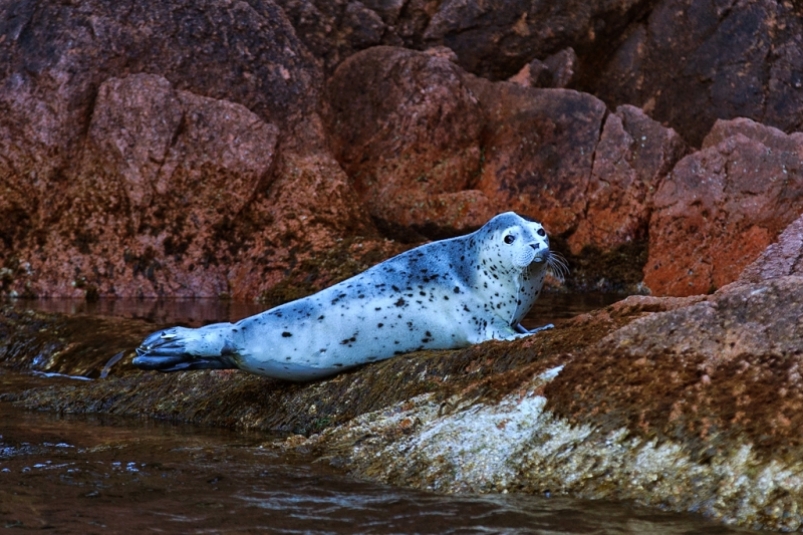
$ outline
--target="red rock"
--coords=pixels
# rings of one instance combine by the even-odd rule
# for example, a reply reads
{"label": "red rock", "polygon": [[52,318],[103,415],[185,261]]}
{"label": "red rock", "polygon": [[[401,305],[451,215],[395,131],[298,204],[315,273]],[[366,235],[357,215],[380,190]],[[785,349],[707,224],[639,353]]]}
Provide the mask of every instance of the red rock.
{"label": "red rock", "polygon": [[[346,264],[315,267],[304,263],[314,256],[344,254],[355,236],[366,236],[364,254],[391,254],[359,206],[343,172],[328,150],[318,111],[323,88],[321,68],[298,40],[283,13],[270,2],[229,4],[213,1],[160,4],[86,2],[79,6],[21,2],[10,8],[14,14],[0,40],[0,108],[9,111],[0,118],[0,217],[20,226],[2,231],[3,289],[9,293],[68,296],[177,295],[255,297],[293,275],[309,290],[344,271]],[[359,269],[363,252],[357,251],[349,269]]]}
{"label": "red rock", "polygon": [[553,234],[571,233],[578,224],[586,207],[585,195],[589,185],[593,161],[601,127],[606,111],[604,104],[592,96],[571,90],[526,88],[510,82],[493,83],[479,78],[470,78],[472,91],[476,94],[485,112],[486,124],[482,143],[485,150],[482,172],[477,188],[485,193],[494,207],[500,207],[530,215],[545,223],[549,232]]}
{"label": "red rock", "polygon": [[646,240],[653,192],[688,148],[674,130],[665,128],[645,115],[640,109],[630,106],[620,106],[615,113],[607,116],[599,143],[596,147],[591,179],[586,194],[587,206],[575,232],[567,240],[573,254],[580,254],[584,247],[590,246],[603,250],[611,250],[626,244]]}
{"label": "red rock", "polygon": [[747,121],[720,122],[711,132],[710,143],[719,142],[686,157],[678,163],[670,175],[660,186],[654,197],[654,211],[650,224],[650,250],[643,281],[658,295],[688,295],[708,292],[736,280],[743,268],[756,259],[784,228],[797,218],[803,208],[795,200],[803,196],[803,143],[800,135],[787,136],[779,131]]}
{"label": "red rock", "polygon": [[375,47],[352,56],[339,67],[329,82],[328,91],[331,110],[326,119],[334,153],[349,176],[372,217],[387,227],[409,227],[431,237],[480,227],[494,213],[482,194],[471,189],[480,167],[480,139],[482,116],[476,99],[464,82],[462,71],[440,52],[424,53],[390,47]]}
{"label": "red rock", "polygon": [[[208,249],[216,246],[216,236],[250,204],[260,190],[270,186],[279,131],[239,104],[202,97],[186,91],[175,91],[165,78],[140,73],[123,79],[110,79],[100,87],[89,130],[83,165],[67,192],[71,207],[64,211],[60,224],[75,231],[67,262],[80,278],[97,273],[83,284],[94,284],[101,294],[136,295],[217,295],[229,292],[225,267],[212,260],[222,255]],[[51,254],[38,257],[34,269],[50,280],[71,281],[70,275],[62,272],[64,260]],[[67,293],[69,288],[59,288],[58,293]]]}

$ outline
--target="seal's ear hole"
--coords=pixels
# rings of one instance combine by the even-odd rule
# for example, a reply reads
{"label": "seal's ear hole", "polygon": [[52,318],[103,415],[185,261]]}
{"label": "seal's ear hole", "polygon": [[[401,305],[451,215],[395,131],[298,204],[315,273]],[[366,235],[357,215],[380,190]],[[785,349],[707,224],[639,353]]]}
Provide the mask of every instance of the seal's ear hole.
{"label": "seal's ear hole", "polygon": [[546,235],[546,233],[544,229],[542,228],[537,231],[537,234],[542,237]]}
{"label": "seal's ear hole", "polygon": [[507,244],[512,244],[515,240],[515,236],[509,234],[504,237],[504,242]]}

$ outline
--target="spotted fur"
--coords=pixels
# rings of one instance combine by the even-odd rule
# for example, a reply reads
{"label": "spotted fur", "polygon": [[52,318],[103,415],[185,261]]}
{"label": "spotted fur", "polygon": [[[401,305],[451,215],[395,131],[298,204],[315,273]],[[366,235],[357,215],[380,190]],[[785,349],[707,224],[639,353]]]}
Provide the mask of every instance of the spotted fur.
{"label": "spotted fur", "polygon": [[356,276],[308,297],[288,303],[234,323],[221,323],[194,329],[175,327],[149,335],[138,350],[133,363],[141,368],[168,371],[209,368],[238,368],[261,375],[296,381],[317,379],[363,364],[418,350],[458,348],[492,339],[509,340],[532,334],[520,327],[520,322],[538,297],[550,262],[549,240],[541,224],[508,212],[495,217],[474,233],[420,246],[381,263]]}

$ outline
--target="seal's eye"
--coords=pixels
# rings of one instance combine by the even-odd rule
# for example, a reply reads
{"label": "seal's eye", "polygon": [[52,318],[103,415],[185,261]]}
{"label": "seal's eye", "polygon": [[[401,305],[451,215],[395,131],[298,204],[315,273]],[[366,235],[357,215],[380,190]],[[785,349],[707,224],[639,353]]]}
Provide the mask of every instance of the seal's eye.
{"label": "seal's eye", "polygon": [[542,228],[537,231],[537,234],[542,237],[546,235],[546,233],[544,229]]}
{"label": "seal's eye", "polygon": [[512,244],[515,240],[515,236],[511,235],[508,235],[504,237],[504,242],[507,244]]}

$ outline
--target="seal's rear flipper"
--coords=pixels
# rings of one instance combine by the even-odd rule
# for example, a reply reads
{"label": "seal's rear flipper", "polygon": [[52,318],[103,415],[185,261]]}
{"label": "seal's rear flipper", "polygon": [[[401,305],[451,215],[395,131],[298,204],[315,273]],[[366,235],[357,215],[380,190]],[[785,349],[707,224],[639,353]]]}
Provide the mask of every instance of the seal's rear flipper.
{"label": "seal's rear flipper", "polygon": [[136,350],[137,354],[132,363],[141,369],[168,372],[199,369],[227,369],[238,368],[233,358],[238,350],[231,341],[230,337],[232,324],[223,323],[206,326],[198,329],[177,327],[159,331],[148,336]]}

